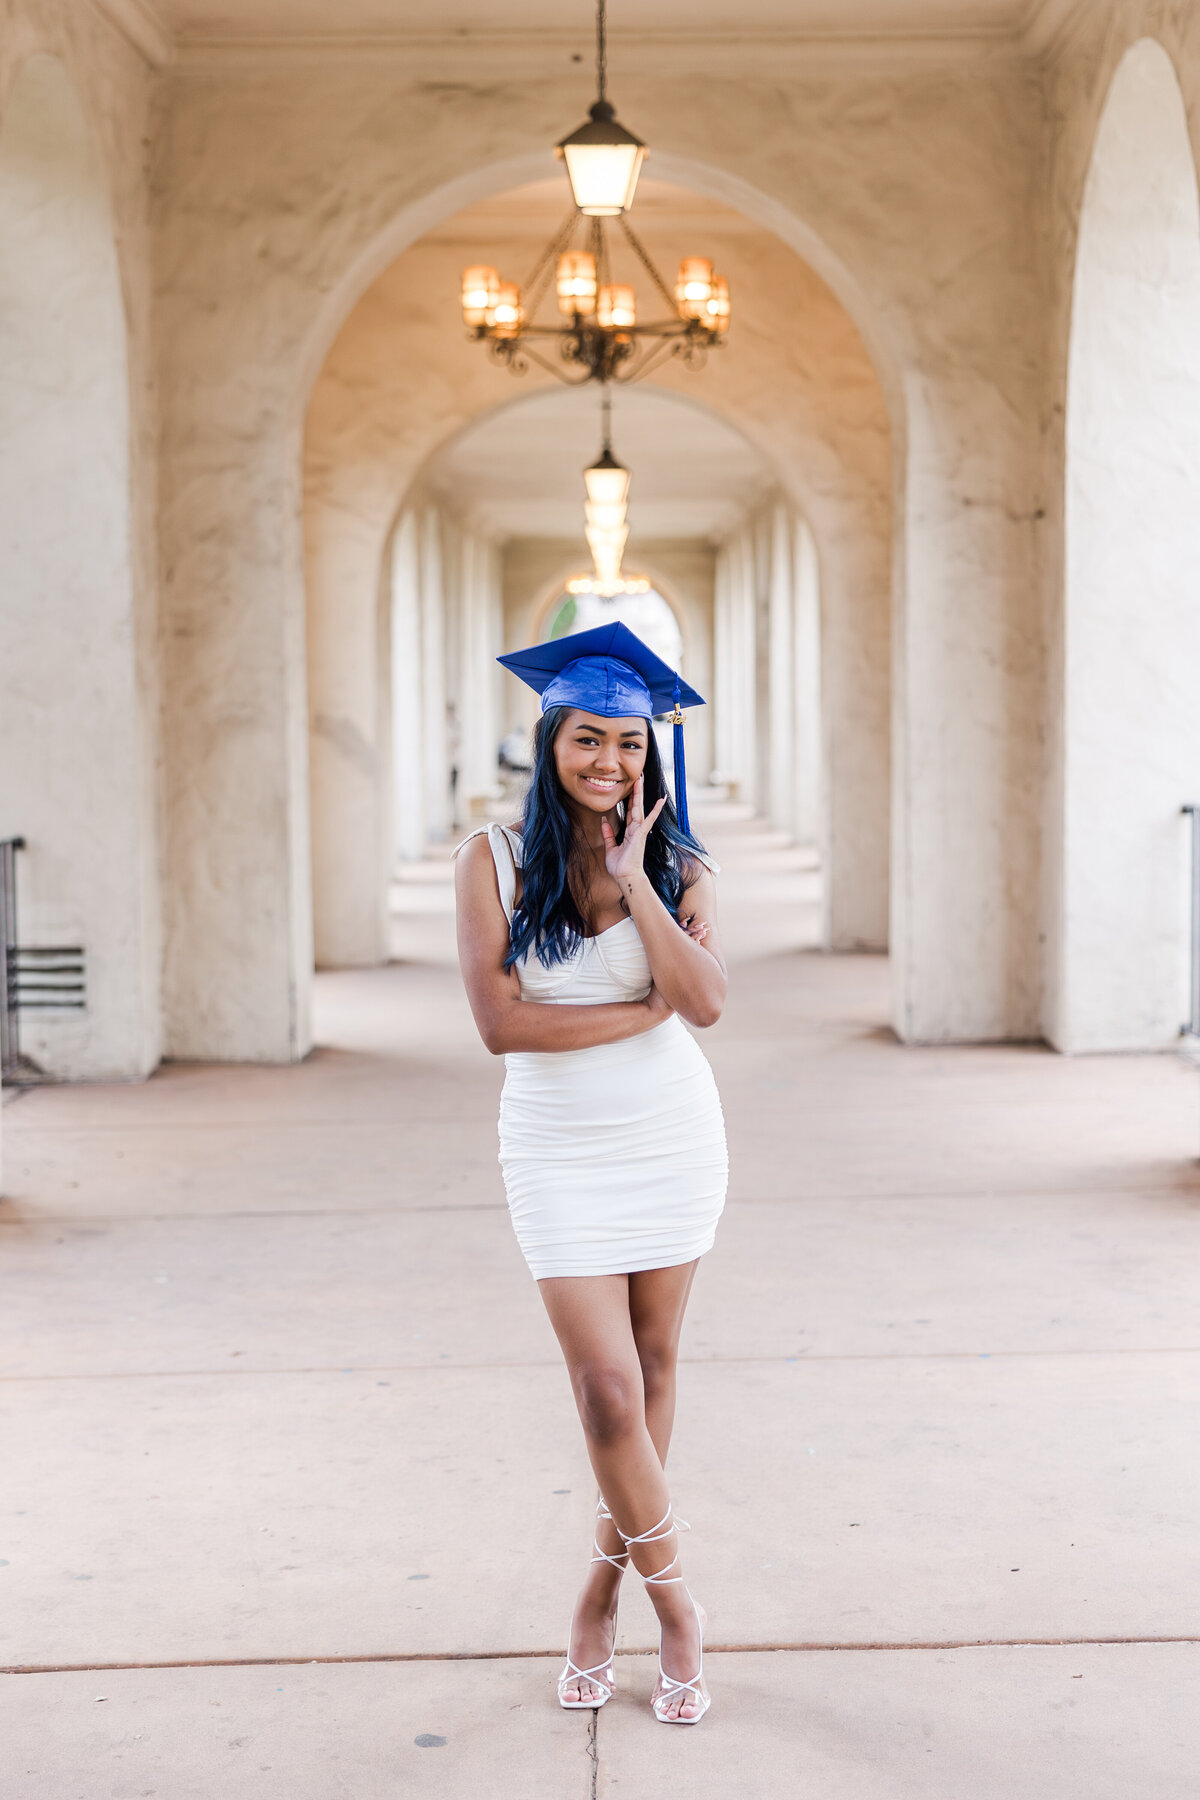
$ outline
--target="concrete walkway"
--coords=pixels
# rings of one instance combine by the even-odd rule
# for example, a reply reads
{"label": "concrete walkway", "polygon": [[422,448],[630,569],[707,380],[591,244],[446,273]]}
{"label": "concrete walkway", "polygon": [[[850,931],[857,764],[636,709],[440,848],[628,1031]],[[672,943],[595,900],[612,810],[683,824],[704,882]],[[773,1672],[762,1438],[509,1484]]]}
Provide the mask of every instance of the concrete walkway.
{"label": "concrete walkway", "polygon": [[1200,1448],[1200,1087],[1173,1057],[1064,1060],[1034,1048],[903,1051],[888,1033],[885,963],[811,955],[817,880],[803,856],[719,809],[705,825],[719,855],[735,985],[725,1021],[704,1039],[726,1099],[734,1174],[729,1207],[689,1318],[673,1475],[691,1584],[710,1612],[712,1715],[696,1730],[667,1730],[650,1719],[652,1613],[638,1585],[625,1594],[619,1697],[598,1717],[560,1713],[551,1688],[590,1531],[593,1490],[558,1353],[509,1230],[495,1158],[495,1102],[503,1070],[476,1043],[454,967],[447,863],[424,865],[397,891],[397,950],[422,961],[321,980],[320,1050],[300,1069],[170,1067],[144,1087],[38,1089],[6,1108],[10,1200],[1,1208],[4,1491],[0,1621],[4,1683],[2,1800],[380,1800],[428,1794],[462,1800],[752,1800],[809,1794],[824,1800],[1191,1800],[1200,1756]]}

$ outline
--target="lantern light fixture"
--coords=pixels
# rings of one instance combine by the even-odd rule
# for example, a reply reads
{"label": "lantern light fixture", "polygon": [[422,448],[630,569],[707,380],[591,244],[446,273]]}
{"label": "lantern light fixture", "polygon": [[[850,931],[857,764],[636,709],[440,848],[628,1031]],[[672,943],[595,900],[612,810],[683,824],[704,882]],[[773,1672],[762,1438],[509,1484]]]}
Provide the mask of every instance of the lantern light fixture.
{"label": "lantern light fixture", "polygon": [[589,501],[585,503],[585,516],[587,525],[601,531],[615,529],[624,523],[625,507],[623,503],[597,503]]}
{"label": "lantern light fixture", "polygon": [[584,479],[589,501],[594,504],[620,504],[623,508],[627,499],[631,472],[614,459],[610,444],[606,441],[600,457],[584,471]]}
{"label": "lantern light fixture", "polygon": [[714,275],[711,292],[707,305],[707,323],[719,336],[725,334],[729,328],[731,314],[729,288],[726,278]]}
{"label": "lantern light fixture", "polygon": [[611,396],[606,386],[602,401],[603,441],[600,457],[583,472],[587,499],[585,506],[585,536],[592,554],[598,593],[613,594],[622,591],[621,564],[629,534],[626,518],[626,507],[630,478],[629,471],[614,458],[611,446]]}
{"label": "lantern light fixture", "polygon": [[597,323],[602,329],[629,330],[636,326],[636,300],[633,285],[610,283],[599,288],[596,311]]}
{"label": "lantern light fixture", "polygon": [[465,323],[477,328],[484,327],[487,322],[487,315],[494,303],[499,286],[499,277],[496,269],[486,266],[472,266],[464,270],[462,280],[462,306]]}
{"label": "lantern light fixture", "polygon": [[711,260],[703,257],[686,257],[680,263],[675,290],[676,301],[682,316],[702,322],[707,320],[709,303],[713,293],[713,265]]}
{"label": "lantern light fixture", "polygon": [[588,316],[595,311],[597,299],[596,257],[590,251],[568,251],[558,258],[556,288],[559,311],[567,317]]}
{"label": "lantern light fixture", "polygon": [[[587,123],[556,146],[571,187],[572,210],[523,285],[502,281],[495,267],[475,264],[462,272],[462,310],[465,324],[512,373],[525,373],[531,361],[569,384],[637,381],[670,355],[697,369],[727,333],[731,317],[728,285],[706,257],[684,257],[672,292],[627,220],[647,146],[617,122],[607,94],[607,0],[597,0],[597,97]],[[615,218],[629,251],[637,258],[668,310],[665,318],[640,325],[634,285],[614,279],[605,221]],[[561,322],[539,325],[536,314],[552,282]],[[549,348],[557,340],[558,355],[543,354],[538,344]]]}
{"label": "lantern light fixture", "polygon": [[623,577],[614,585],[601,584],[594,575],[573,577],[566,582],[566,591],[572,595],[589,594],[598,594],[606,598],[612,598],[619,594],[632,595],[642,595],[651,592],[651,583],[646,577]]}
{"label": "lantern light fixture", "polygon": [[621,216],[631,208],[641,168],[648,151],[644,143],[616,121],[615,111],[607,96],[606,0],[597,0],[597,99],[590,108],[588,121],[556,146],[556,155],[564,162],[577,211],[589,217]]}
{"label": "lantern light fixture", "polygon": [[518,285],[512,282],[500,282],[494,299],[486,315],[486,324],[501,338],[511,338],[516,336],[524,322],[524,313],[521,303]]}

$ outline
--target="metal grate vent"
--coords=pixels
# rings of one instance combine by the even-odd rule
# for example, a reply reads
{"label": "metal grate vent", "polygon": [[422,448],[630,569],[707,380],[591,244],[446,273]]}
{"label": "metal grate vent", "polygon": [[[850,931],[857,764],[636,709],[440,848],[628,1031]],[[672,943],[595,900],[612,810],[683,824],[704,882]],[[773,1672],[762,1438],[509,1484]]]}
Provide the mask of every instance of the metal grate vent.
{"label": "metal grate vent", "polygon": [[81,1011],[86,1007],[85,950],[79,946],[52,948],[32,948],[19,946],[15,948],[13,982],[16,1006],[21,1010],[42,1009]]}

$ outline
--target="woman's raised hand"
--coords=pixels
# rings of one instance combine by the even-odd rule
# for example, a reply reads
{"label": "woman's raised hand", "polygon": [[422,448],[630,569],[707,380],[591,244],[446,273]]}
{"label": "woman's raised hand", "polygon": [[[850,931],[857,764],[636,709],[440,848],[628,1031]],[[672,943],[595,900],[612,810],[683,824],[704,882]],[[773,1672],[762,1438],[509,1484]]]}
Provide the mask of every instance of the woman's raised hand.
{"label": "woman's raised hand", "polygon": [[642,873],[645,844],[666,802],[666,796],[661,797],[647,817],[644,812],[644,777],[638,776],[627,808],[623,841],[619,845],[607,818],[601,820],[606,867],[615,880],[621,881]]}

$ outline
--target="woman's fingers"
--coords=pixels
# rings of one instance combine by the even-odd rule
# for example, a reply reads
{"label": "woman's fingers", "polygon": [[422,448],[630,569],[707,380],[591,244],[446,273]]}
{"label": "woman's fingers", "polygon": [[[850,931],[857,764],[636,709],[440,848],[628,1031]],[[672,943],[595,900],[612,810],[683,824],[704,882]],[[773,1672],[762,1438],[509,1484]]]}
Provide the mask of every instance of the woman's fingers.
{"label": "woman's fingers", "polygon": [[639,776],[635,782],[629,805],[629,826],[636,828],[642,823],[644,815],[644,776]]}

